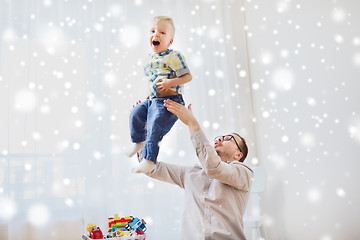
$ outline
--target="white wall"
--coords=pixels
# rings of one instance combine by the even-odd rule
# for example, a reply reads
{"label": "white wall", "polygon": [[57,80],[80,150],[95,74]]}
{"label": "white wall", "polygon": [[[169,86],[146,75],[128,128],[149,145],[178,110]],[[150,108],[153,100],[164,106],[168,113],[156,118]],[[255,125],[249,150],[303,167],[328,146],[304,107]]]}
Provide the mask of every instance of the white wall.
{"label": "white wall", "polygon": [[360,179],[358,172],[360,165],[359,159],[360,147],[360,100],[359,96],[360,84],[360,2],[351,0],[341,1],[287,1],[245,1],[248,32],[249,57],[253,62],[250,66],[253,92],[257,147],[260,164],[266,166],[269,174],[267,191],[262,201],[267,220],[267,228],[271,239],[317,239],[321,240],[340,239],[360,239],[360,232],[358,227],[360,212],[359,205],[360,197],[357,185]]}

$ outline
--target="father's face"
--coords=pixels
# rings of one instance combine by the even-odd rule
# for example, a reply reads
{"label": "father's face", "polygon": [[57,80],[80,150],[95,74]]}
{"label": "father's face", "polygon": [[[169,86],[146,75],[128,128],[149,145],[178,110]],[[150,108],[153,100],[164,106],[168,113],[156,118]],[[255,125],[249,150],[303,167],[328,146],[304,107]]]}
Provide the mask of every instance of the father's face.
{"label": "father's face", "polygon": [[237,135],[233,134],[229,134],[227,135],[216,137],[214,143],[214,147],[217,153],[223,161],[239,161],[242,156],[242,154],[237,144],[238,142],[238,145],[241,141],[241,140]]}

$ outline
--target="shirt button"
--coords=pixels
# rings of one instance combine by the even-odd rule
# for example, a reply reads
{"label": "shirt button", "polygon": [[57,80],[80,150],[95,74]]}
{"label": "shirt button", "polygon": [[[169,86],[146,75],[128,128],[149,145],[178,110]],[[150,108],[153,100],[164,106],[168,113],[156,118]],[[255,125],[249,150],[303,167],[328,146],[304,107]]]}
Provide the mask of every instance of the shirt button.
{"label": "shirt button", "polygon": [[205,220],[205,223],[208,223],[208,220]]}
{"label": "shirt button", "polygon": [[204,191],[203,194],[206,195],[208,193]]}
{"label": "shirt button", "polygon": [[209,182],[210,181],[213,179],[209,178]]}

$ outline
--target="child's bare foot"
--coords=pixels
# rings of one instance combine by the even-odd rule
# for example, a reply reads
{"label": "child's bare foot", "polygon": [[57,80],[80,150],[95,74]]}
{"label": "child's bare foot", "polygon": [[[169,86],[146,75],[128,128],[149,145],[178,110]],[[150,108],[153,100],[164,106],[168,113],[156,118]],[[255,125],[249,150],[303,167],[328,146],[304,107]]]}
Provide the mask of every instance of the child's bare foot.
{"label": "child's bare foot", "polygon": [[156,166],[154,162],[151,161],[146,159],[142,159],[142,160],[139,165],[135,168],[132,170],[136,173],[140,173],[149,174],[154,170]]}
{"label": "child's bare foot", "polygon": [[132,148],[128,154],[129,159],[130,158],[136,153],[142,150],[145,144],[145,141],[144,141],[142,142],[141,142],[133,144]]}

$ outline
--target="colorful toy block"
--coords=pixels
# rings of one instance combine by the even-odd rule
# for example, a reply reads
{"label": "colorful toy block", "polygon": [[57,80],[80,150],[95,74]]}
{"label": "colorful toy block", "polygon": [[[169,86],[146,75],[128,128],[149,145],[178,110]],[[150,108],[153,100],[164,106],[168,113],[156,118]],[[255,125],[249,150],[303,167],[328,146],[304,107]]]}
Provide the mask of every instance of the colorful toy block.
{"label": "colorful toy block", "polygon": [[[143,219],[140,219],[136,217],[130,216],[119,218],[118,214],[114,214],[114,217],[108,217],[108,235],[104,238],[109,239],[114,239],[119,240],[126,236],[133,236],[137,239],[145,240],[146,236],[145,235],[145,231],[147,230],[146,223]],[[89,233],[89,236],[83,235],[82,238],[87,240],[92,239],[104,239],[103,233],[102,233],[100,228],[95,225],[97,224],[89,224],[86,229]]]}
{"label": "colorful toy block", "polygon": [[95,225],[97,224],[89,224],[91,225],[87,225],[87,231],[89,232],[89,236],[87,236],[91,239],[103,239],[103,234],[100,228]]}

